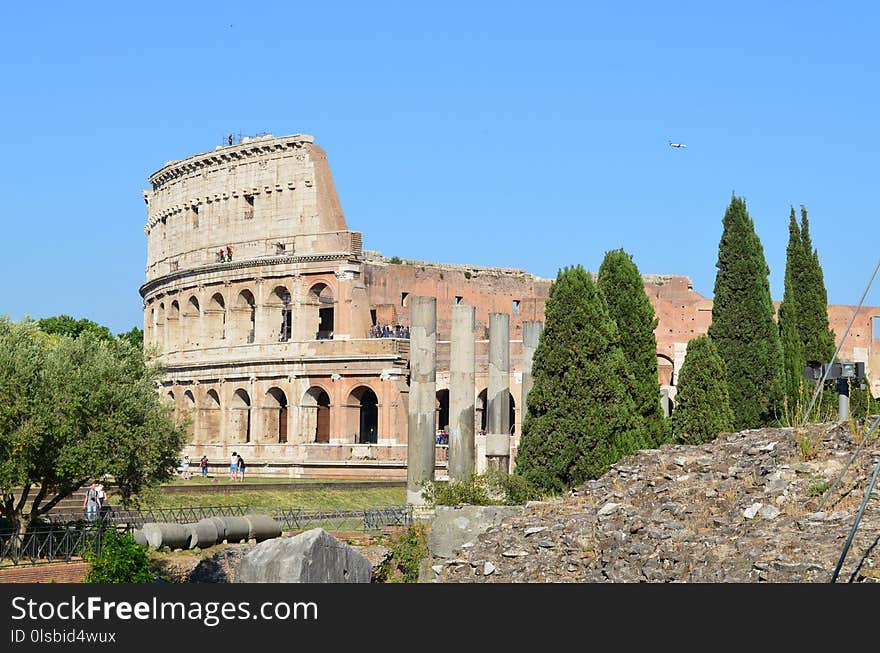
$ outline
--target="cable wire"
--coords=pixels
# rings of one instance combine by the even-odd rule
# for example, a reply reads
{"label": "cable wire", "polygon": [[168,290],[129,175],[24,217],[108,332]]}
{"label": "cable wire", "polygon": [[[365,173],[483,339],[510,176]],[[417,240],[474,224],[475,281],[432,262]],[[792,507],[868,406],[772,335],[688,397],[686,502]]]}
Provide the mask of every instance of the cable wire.
{"label": "cable wire", "polygon": [[848,551],[856,532],[875,484],[880,473],[880,461],[878,461],[874,471],[870,482],[856,518],[846,542],[836,567],[831,578],[830,582],[835,583]]}

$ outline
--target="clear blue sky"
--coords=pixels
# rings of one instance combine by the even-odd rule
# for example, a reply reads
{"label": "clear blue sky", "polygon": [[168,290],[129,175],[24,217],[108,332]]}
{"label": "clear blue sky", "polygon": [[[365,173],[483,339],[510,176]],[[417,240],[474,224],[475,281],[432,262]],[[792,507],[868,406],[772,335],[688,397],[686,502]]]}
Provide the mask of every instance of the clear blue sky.
{"label": "clear blue sky", "polygon": [[[364,247],[407,258],[521,268],[546,278],[572,263],[597,271],[606,250],[623,247],[643,272],[689,275],[697,291],[712,296],[722,216],[733,192],[745,197],[768,261],[772,296],[781,300],[789,206],[807,205],[831,303],[856,304],[877,260],[878,100],[878,12],[876,3],[778,2],[461,3],[159,2],[141,4],[92,2],[2,3],[0,49],[2,137],[0,212],[0,315],[41,317],[65,313],[94,320],[119,333],[143,322],[138,287],[145,281],[146,209],[140,192],[164,162],[213,149],[227,133],[309,133],[326,149],[349,227],[364,232]],[[880,281],[866,303],[880,305]],[[686,149],[669,148],[668,139],[688,144]]]}

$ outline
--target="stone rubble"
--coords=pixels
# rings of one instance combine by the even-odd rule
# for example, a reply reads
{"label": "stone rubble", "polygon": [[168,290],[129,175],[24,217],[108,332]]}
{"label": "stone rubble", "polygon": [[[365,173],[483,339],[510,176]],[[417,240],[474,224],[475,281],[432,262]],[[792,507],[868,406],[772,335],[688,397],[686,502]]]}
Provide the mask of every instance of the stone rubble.
{"label": "stone rubble", "polygon": [[[880,441],[875,438],[865,446],[819,512],[821,497],[857,448],[847,423],[809,426],[809,430],[823,441],[814,460],[802,460],[795,428],[758,429],[722,435],[712,443],[701,445],[669,445],[624,458],[601,478],[574,489],[569,495],[544,502],[532,502],[478,536],[472,545],[458,549],[451,558],[433,558],[433,582],[543,583],[547,582],[632,583],[690,582],[776,583],[829,582],[862,501],[871,474],[880,457]],[[880,489],[874,490],[837,582],[880,581]]]}

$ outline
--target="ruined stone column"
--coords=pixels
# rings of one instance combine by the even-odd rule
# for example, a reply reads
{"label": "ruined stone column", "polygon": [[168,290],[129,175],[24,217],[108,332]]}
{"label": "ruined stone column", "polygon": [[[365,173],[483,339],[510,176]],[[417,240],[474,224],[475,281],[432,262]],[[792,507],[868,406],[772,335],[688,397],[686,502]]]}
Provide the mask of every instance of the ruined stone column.
{"label": "ruined stone column", "polygon": [[539,342],[540,335],[543,329],[543,323],[540,321],[523,321],[523,328],[522,359],[522,390],[520,407],[521,421],[523,424],[527,410],[527,397],[533,383],[532,370],[532,363],[534,354]]}
{"label": "ruined stone column", "polygon": [[507,473],[509,469],[510,441],[510,423],[509,414],[510,404],[509,381],[509,315],[504,313],[489,313],[489,342],[488,363],[489,369],[487,395],[487,432],[486,453],[488,467]]}
{"label": "ruined stone column", "polygon": [[422,483],[434,480],[435,450],[435,430],[434,421],[436,394],[436,297],[415,296],[410,299],[411,326],[410,331],[410,372],[407,459],[407,503],[418,507],[425,504],[422,494]]}
{"label": "ruined stone column", "polygon": [[449,424],[449,451],[448,472],[451,480],[464,480],[474,472],[475,378],[475,307],[459,304],[452,307],[452,319],[450,353]]}

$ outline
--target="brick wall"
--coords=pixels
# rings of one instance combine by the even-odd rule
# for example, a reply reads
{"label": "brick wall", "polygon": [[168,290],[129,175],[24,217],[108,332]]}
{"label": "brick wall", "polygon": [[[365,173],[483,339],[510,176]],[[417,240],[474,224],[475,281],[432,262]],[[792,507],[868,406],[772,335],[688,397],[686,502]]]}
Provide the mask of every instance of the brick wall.
{"label": "brick wall", "polygon": [[40,564],[21,564],[0,569],[0,583],[82,583],[89,568],[88,562],[73,562],[48,563]]}

